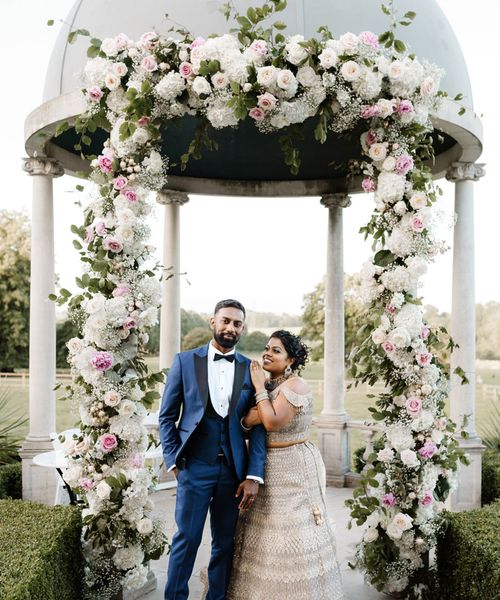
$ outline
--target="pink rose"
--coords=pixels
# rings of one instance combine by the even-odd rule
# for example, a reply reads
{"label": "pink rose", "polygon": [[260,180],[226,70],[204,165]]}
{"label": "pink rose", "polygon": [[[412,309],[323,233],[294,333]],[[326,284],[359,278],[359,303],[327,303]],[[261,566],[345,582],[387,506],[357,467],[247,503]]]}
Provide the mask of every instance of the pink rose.
{"label": "pink rose", "polygon": [[378,116],[378,114],[379,116],[381,111],[379,106],[375,105],[364,105],[361,111],[361,117],[366,119]]}
{"label": "pink rose", "polygon": [[88,226],[85,230],[85,235],[84,242],[88,244],[89,243],[93,241],[95,237],[95,233],[93,228],[92,226]]}
{"label": "pink rose", "polygon": [[125,318],[122,325],[123,325],[124,329],[132,329],[136,327],[137,326],[137,322],[134,318],[130,317],[126,317],[128,318]]}
{"label": "pink rose", "polygon": [[413,159],[407,154],[402,154],[396,161],[395,170],[400,174],[404,175],[412,169],[414,165]]}
{"label": "pink rose", "polygon": [[262,94],[257,97],[258,106],[265,111],[269,111],[273,109],[276,105],[277,101],[276,97],[268,92]]}
{"label": "pink rose", "polygon": [[366,138],[366,142],[369,146],[373,144],[377,141],[377,138],[375,133],[373,130],[369,130],[367,133]]}
{"label": "pink rose", "polygon": [[106,433],[101,436],[99,442],[102,452],[108,453],[114,450],[118,446],[118,442],[116,437],[114,434]]}
{"label": "pink rose", "polygon": [[187,62],[182,62],[179,66],[179,72],[181,76],[187,79],[188,78],[192,75],[193,71],[193,67],[191,63]]}
{"label": "pink rose", "polygon": [[414,112],[414,108],[412,102],[409,100],[401,100],[401,101],[397,107],[397,112],[401,114],[404,114]]}
{"label": "pink rose", "polygon": [[121,297],[127,295],[130,291],[130,289],[128,285],[124,284],[118,284],[116,288],[114,289],[112,293],[113,297]]}
{"label": "pink rose", "polygon": [[156,60],[154,56],[149,55],[149,56],[144,57],[141,63],[141,66],[148,72],[154,72],[158,67]]}
{"label": "pink rose", "polygon": [[397,311],[397,308],[393,305],[389,303],[388,303],[385,308],[386,312],[387,312],[392,315]]}
{"label": "pink rose", "polygon": [[386,353],[390,353],[394,351],[395,350],[395,346],[394,345],[390,340],[386,340],[382,345],[382,347]]}
{"label": "pink rose", "polygon": [[80,485],[85,491],[89,491],[93,489],[95,486],[95,482],[89,478],[85,478],[80,481]]}
{"label": "pink rose", "polygon": [[153,49],[158,42],[158,34],[152,31],[142,34],[139,42],[141,46],[145,49],[149,51]]}
{"label": "pink rose", "polygon": [[392,507],[396,505],[396,497],[391,493],[386,493],[382,498],[382,504],[386,507]]}
{"label": "pink rose", "polygon": [[127,178],[123,176],[120,175],[113,180],[113,187],[117,190],[122,190],[127,184]]}
{"label": "pink rose", "polygon": [[117,49],[120,51],[125,50],[123,49],[128,48],[131,43],[131,41],[126,34],[122,33],[120,33],[115,37],[115,41]]}
{"label": "pink rose", "polygon": [[262,121],[265,117],[265,111],[258,107],[254,107],[248,113],[250,117],[257,121]]}
{"label": "pink rose", "polygon": [[95,226],[95,231],[97,234],[97,235],[101,236],[105,234],[106,228],[105,224],[103,221],[99,221]]}
{"label": "pink rose", "polygon": [[266,55],[268,50],[266,42],[263,40],[254,40],[250,46],[249,49],[255,53],[261,56],[265,56]]}
{"label": "pink rose", "polygon": [[103,95],[103,94],[102,90],[98,87],[94,86],[87,91],[87,94],[90,100],[94,102],[99,102]]}
{"label": "pink rose", "polygon": [[144,116],[140,118],[136,121],[138,127],[147,127],[149,124],[151,120],[150,117],[146,116]]}
{"label": "pink rose", "polygon": [[421,215],[417,214],[416,214],[414,215],[413,215],[410,222],[410,226],[413,231],[418,232],[422,232],[425,227],[424,221]]}
{"label": "pink rose", "polygon": [[111,236],[109,236],[103,240],[103,248],[112,252],[117,253],[123,250],[123,244],[118,240]]}
{"label": "pink rose", "polygon": [[428,327],[424,326],[421,331],[420,336],[423,339],[427,339],[430,333],[430,329]]}
{"label": "pink rose", "polygon": [[204,44],[206,40],[202,37],[198,37],[191,43],[190,47],[191,49],[195,48]]}
{"label": "pink rose", "polygon": [[99,167],[103,173],[108,173],[112,172],[112,161],[109,157],[102,155],[98,157],[98,163]]}
{"label": "pink rose", "polygon": [[125,188],[121,190],[121,194],[124,195],[127,200],[132,203],[136,203],[138,200],[138,196],[136,192],[133,189],[129,188]]}
{"label": "pink rose", "polygon": [[438,450],[436,444],[433,442],[426,442],[423,447],[418,450],[418,452],[422,458],[427,459],[431,458],[437,451]]}
{"label": "pink rose", "polygon": [[417,353],[416,356],[417,363],[421,366],[426,366],[430,364],[433,357],[432,353],[424,352],[422,353]]}
{"label": "pink rose", "polygon": [[375,191],[376,186],[375,183],[374,179],[373,179],[369,177],[365,177],[362,181],[362,187],[365,192],[371,192]]}
{"label": "pink rose", "polygon": [[434,501],[433,493],[429,490],[425,491],[421,499],[420,500],[420,504],[425,507],[431,505]]}
{"label": "pink rose", "polygon": [[91,362],[92,366],[97,370],[103,372],[109,370],[113,365],[113,356],[111,353],[104,351],[99,351],[92,357]]}
{"label": "pink rose", "polygon": [[416,417],[420,413],[422,406],[422,401],[416,396],[409,396],[406,401],[405,406],[408,413],[412,418]]}
{"label": "pink rose", "polygon": [[364,31],[359,34],[358,38],[360,42],[366,45],[370,46],[375,49],[379,48],[378,36],[374,33],[370,31]]}

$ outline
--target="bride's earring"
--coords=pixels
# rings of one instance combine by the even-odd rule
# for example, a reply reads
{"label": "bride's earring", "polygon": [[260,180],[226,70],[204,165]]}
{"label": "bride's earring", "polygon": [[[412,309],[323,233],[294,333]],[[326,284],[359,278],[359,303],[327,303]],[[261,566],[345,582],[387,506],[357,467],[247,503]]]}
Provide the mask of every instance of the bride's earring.
{"label": "bride's earring", "polygon": [[290,365],[288,365],[285,370],[284,372],[285,378],[287,378],[292,374],[292,370]]}

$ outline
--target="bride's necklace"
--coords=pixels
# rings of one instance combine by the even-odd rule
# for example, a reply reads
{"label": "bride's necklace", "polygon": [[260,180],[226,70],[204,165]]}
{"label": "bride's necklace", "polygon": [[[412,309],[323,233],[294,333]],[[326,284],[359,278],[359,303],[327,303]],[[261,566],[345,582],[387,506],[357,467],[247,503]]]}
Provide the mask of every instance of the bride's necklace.
{"label": "bride's necklace", "polygon": [[268,391],[272,391],[275,389],[285,381],[289,378],[285,375],[282,375],[275,378],[271,378],[266,381],[265,383],[265,387]]}

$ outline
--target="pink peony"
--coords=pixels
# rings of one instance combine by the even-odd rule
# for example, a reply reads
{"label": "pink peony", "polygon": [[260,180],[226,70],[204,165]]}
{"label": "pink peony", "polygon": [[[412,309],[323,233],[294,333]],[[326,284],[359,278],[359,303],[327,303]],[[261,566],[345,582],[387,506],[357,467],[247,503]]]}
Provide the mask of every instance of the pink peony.
{"label": "pink peony", "polygon": [[404,114],[414,112],[414,108],[412,102],[409,100],[401,100],[401,101],[397,107],[397,112],[401,114]]}
{"label": "pink peony", "polygon": [[426,491],[425,491],[421,499],[420,500],[420,504],[425,507],[429,506],[430,505],[434,502],[434,499],[432,491],[428,490]]}
{"label": "pink peony", "polygon": [[113,356],[111,353],[104,351],[99,351],[92,357],[91,362],[92,366],[97,370],[103,372],[109,370],[113,365]]}
{"label": "pink peony", "polygon": [[116,253],[121,252],[123,248],[123,244],[118,240],[111,236],[109,236],[103,240],[103,248],[112,252]]}
{"label": "pink peony", "polygon": [[112,293],[113,297],[121,297],[127,295],[130,291],[130,289],[128,285],[121,283],[117,285],[117,286],[113,291]]}
{"label": "pink peony", "polygon": [[392,507],[396,505],[396,497],[392,494],[394,493],[386,493],[382,498],[382,504],[386,507]]}
{"label": "pink peony", "polygon": [[415,396],[409,396],[406,401],[405,406],[408,413],[411,417],[416,417],[420,413],[422,406],[422,402],[419,397]]}
{"label": "pink peony", "polygon": [[436,444],[433,442],[426,442],[423,447],[418,450],[418,452],[422,458],[427,459],[432,458],[432,457],[437,451],[438,450]]}
{"label": "pink peony", "polygon": [[105,223],[102,221],[100,221],[96,223],[95,227],[95,231],[97,235],[101,236],[105,234],[106,228]]}
{"label": "pink peony", "polygon": [[118,445],[118,442],[116,437],[114,434],[106,433],[101,436],[99,443],[102,451],[106,453],[113,451]]}
{"label": "pink peony", "polygon": [[85,235],[84,242],[88,244],[92,242],[94,240],[95,236],[95,232],[92,226],[88,226],[85,230]]}
{"label": "pink peony", "polygon": [[378,36],[374,33],[370,31],[364,31],[359,34],[358,38],[360,42],[366,45],[370,46],[375,49],[379,48]]}
{"label": "pink peony", "polygon": [[361,111],[361,117],[366,119],[374,117],[380,115],[381,111],[380,107],[376,105],[364,105]]}
{"label": "pink peony", "polygon": [[394,345],[390,340],[386,340],[382,345],[382,347],[386,353],[390,353],[394,351],[395,350],[395,346]]}
{"label": "pink peony", "polygon": [[192,75],[193,71],[193,67],[191,63],[185,61],[180,63],[179,68],[179,72],[181,76],[187,79],[188,78]]}
{"label": "pink peony", "polygon": [[113,187],[117,190],[122,190],[127,184],[127,178],[121,175],[120,175],[113,180]]}
{"label": "pink peony", "polygon": [[125,188],[121,190],[121,194],[124,195],[127,200],[132,203],[136,203],[138,200],[138,196],[136,192],[133,189],[129,188]]}
{"label": "pink peony", "polygon": [[150,117],[146,116],[143,116],[136,121],[138,127],[147,127],[149,124],[151,120]]}
{"label": "pink peony", "polygon": [[98,157],[98,163],[99,167],[103,173],[108,173],[112,172],[112,160],[107,156],[102,155]]}
{"label": "pink peony", "polygon": [[431,353],[425,352],[421,352],[423,353],[417,353],[416,356],[417,363],[421,366],[426,366],[430,364],[433,356]]}
{"label": "pink peony", "polygon": [[191,43],[190,47],[191,49],[195,48],[204,44],[206,40],[202,37],[198,37]]}
{"label": "pink peony", "polygon": [[264,110],[258,107],[255,107],[250,110],[248,114],[252,118],[256,121],[261,121],[265,118],[265,114]]}
{"label": "pink peony", "polygon": [[424,326],[421,331],[420,336],[423,339],[427,339],[430,333],[430,329],[428,327]]}
{"label": "pink peony", "polygon": [[98,87],[94,86],[88,90],[87,94],[89,98],[92,102],[99,102],[103,95],[103,94],[102,90]]}
{"label": "pink peony", "polygon": [[373,179],[369,177],[365,177],[362,181],[362,187],[365,192],[371,192],[375,191],[376,186],[375,183],[374,179]]}
{"label": "pink peony", "polygon": [[402,154],[396,161],[395,170],[400,174],[404,175],[408,173],[412,169],[414,165],[413,160],[411,156],[407,154]]}

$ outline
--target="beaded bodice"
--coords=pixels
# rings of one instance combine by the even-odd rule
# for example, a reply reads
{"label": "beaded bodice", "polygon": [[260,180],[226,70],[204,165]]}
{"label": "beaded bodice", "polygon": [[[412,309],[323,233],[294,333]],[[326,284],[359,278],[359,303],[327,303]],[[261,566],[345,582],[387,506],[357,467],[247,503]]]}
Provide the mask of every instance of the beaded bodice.
{"label": "beaded bodice", "polygon": [[289,403],[293,405],[297,410],[295,415],[283,428],[278,431],[267,432],[267,442],[292,442],[308,438],[309,429],[312,422],[313,400],[312,394],[309,392],[305,394],[300,394],[287,387],[287,382],[286,381],[270,393],[271,402],[281,393],[285,396]]}

